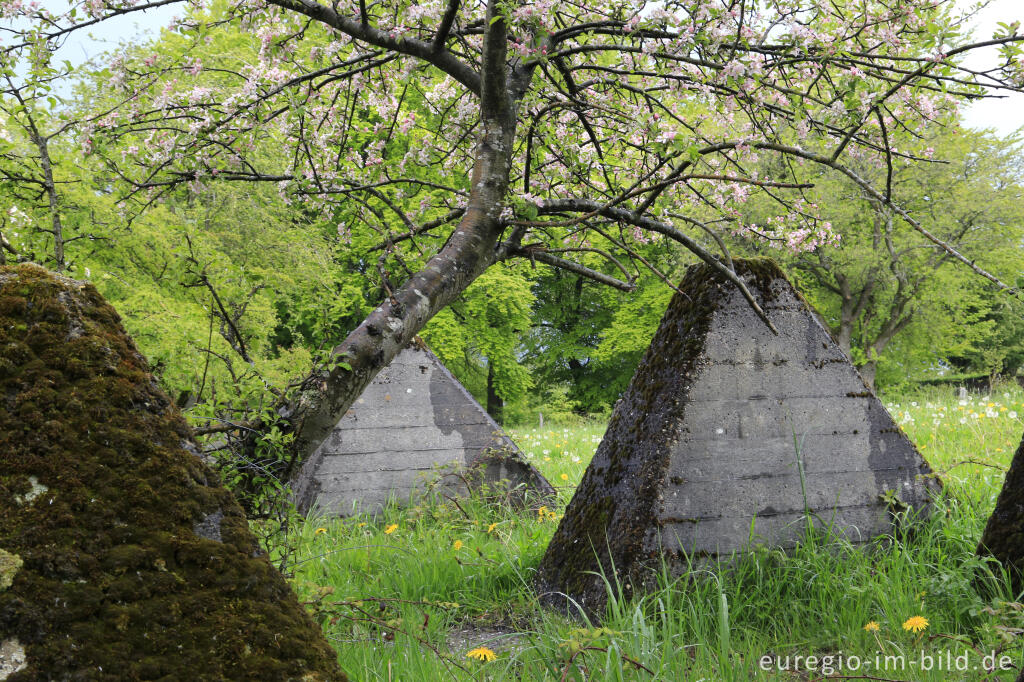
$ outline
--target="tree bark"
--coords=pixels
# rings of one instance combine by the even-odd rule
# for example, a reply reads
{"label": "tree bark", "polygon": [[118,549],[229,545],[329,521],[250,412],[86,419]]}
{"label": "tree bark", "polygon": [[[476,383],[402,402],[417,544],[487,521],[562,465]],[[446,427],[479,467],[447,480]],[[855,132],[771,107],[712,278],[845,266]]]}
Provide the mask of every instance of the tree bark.
{"label": "tree bark", "polygon": [[15,251],[6,238],[0,232],[0,266],[6,265],[6,257],[4,252],[7,251],[14,255],[15,255]]}
{"label": "tree bark", "polygon": [[977,550],[978,556],[995,558],[1010,574],[1013,592],[1018,595],[1024,588],[1024,438],[1021,442],[1012,460],[994,509],[987,523]]}

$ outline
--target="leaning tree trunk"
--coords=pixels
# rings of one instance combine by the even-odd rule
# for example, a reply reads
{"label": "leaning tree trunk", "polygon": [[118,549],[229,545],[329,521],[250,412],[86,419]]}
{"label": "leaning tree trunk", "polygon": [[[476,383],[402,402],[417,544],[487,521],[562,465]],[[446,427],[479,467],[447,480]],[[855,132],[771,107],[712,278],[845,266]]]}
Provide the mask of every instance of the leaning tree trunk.
{"label": "leaning tree trunk", "polygon": [[295,435],[293,450],[300,458],[314,451],[372,380],[414,337],[434,315],[452,302],[481,274],[498,259],[497,248],[502,229],[500,216],[508,186],[516,124],[515,91],[532,72],[506,74],[507,33],[505,24],[493,0],[488,5],[488,22],[484,42],[481,69],[481,134],[475,154],[475,162],[471,177],[471,189],[465,214],[444,247],[416,274],[371,313],[332,353],[334,364],[306,381],[299,399],[284,416]]}
{"label": "leaning tree trunk", "polygon": [[1010,574],[1013,592],[1019,594],[1024,588],[1024,438],[1021,442],[1012,460],[993,512],[986,525],[977,551],[980,556],[994,557]]}
{"label": "leaning tree trunk", "polygon": [[200,456],[187,425],[167,395],[159,388],[115,313],[92,286],[52,274],[34,265],[0,269],[0,679],[16,680],[139,679],[344,680],[334,652],[279,573],[260,552],[240,507]]}

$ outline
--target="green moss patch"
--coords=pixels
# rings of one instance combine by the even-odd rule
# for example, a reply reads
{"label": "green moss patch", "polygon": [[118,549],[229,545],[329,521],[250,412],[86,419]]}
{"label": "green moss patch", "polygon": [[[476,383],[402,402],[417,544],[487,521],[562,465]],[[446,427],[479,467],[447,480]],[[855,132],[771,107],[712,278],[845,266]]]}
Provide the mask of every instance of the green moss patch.
{"label": "green moss patch", "polygon": [[18,555],[10,553],[0,549],[0,593],[9,588],[13,583],[14,577],[23,565],[23,560]]}
{"label": "green moss patch", "polygon": [[7,589],[0,592],[0,641],[19,641],[28,663],[8,680],[63,679],[143,680],[152,679],[341,680],[334,653],[281,577],[259,553],[242,511],[211,469],[196,456],[188,427],[168,397],[159,389],[116,314],[91,286],[57,276],[35,266],[0,268],[0,466],[0,547],[23,562]]}

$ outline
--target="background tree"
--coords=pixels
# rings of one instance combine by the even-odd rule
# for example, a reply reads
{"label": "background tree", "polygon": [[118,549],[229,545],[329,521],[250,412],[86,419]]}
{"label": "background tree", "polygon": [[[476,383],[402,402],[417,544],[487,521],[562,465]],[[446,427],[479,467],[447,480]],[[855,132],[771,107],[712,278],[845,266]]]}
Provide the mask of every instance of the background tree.
{"label": "background tree", "polygon": [[[594,415],[609,411],[621,392],[625,389],[663,314],[674,289],[661,278],[673,283],[680,280],[683,266],[693,260],[666,248],[664,242],[657,240],[647,244],[635,244],[633,262],[627,260],[622,264],[635,270],[628,273],[636,291],[624,292],[601,284],[582,275],[555,269],[540,273],[536,282],[537,299],[533,313],[533,327],[524,341],[524,359],[528,362],[540,388],[534,410],[547,403],[549,417],[563,409],[581,415]],[[601,254],[590,254],[586,257],[596,266]],[[647,269],[636,257],[643,258],[659,275]]]}
{"label": "background tree", "polygon": [[[906,230],[891,209],[844,178],[822,172],[807,195],[810,201],[829,207],[833,222],[843,237],[840,247],[793,254],[755,242],[755,250],[780,256],[789,268],[795,270],[805,293],[812,299],[840,346],[855,360],[868,384],[873,384],[880,361],[889,357],[889,381],[921,374],[922,368],[968,369],[968,365],[993,367],[1011,352],[1012,343],[993,344],[997,331],[996,313],[1005,303],[980,281],[955,263],[948,252],[914,232]],[[1024,228],[1024,167],[1019,138],[1001,138],[960,129],[951,121],[923,140],[899,136],[899,147],[933,159],[928,163],[911,164],[897,159],[892,179],[886,180],[887,169],[874,166],[871,159],[853,164],[860,176],[888,184],[901,205],[928,222],[934,234],[972,260],[981,260],[1010,274],[1016,271]],[[749,219],[758,223],[767,217],[754,211]],[[899,352],[886,356],[886,350],[896,342]],[[984,347],[991,358],[986,362],[979,355]],[[992,354],[998,344],[1003,347],[997,358]]]}
{"label": "background tree", "polygon": [[[125,56],[112,64],[108,91],[125,105],[81,127],[81,144],[104,159],[147,202],[178,187],[216,179],[276,183],[310,209],[329,216],[355,201],[366,210],[361,217],[386,243],[382,274],[429,237],[421,267],[389,286],[379,305],[334,349],[332,364],[309,378],[291,415],[300,453],[314,446],[374,376],[439,311],[454,301],[484,270],[503,260],[526,255],[627,290],[632,284],[572,258],[570,249],[634,252],[633,244],[659,233],[712,265],[745,291],[725,259],[718,259],[703,244],[715,244],[704,210],[746,231],[738,207],[754,192],[766,192],[779,204],[771,229],[805,249],[834,240],[832,229],[799,194],[808,187],[799,164],[823,165],[842,174],[954,259],[1003,287],[1001,280],[956,251],[893,200],[889,181],[876,187],[842,162],[855,152],[887,166],[906,156],[889,143],[892,130],[917,128],[955,100],[979,94],[975,86],[1021,89],[1020,37],[1010,28],[989,42],[1002,48],[1005,63],[981,76],[958,68],[957,58],[971,49],[940,1],[839,3],[812,0],[732,1],[683,0],[649,11],[641,4],[460,4],[323,5],[311,0],[251,1],[195,7],[177,30],[189,47],[179,58]],[[9,62],[106,18],[168,3],[91,1],[59,16],[28,5],[8,4],[4,16],[35,23],[9,43],[4,52]],[[225,22],[239,22],[259,40],[256,60],[205,62],[190,50],[216,38]],[[283,167],[253,152],[270,137],[289,151]],[[132,151],[128,163],[109,154],[114,142]],[[764,156],[778,172],[764,178],[755,171]],[[629,226],[630,239],[613,238],[615,226]]]}
{"label": "background tree", "polygon": [[66,265],[65,244],[71,239],[65,233],[61,215],[61,196],[57,188],[58,181],[51,152],[51,141],[67,130],[66,126],[55,126],[49,131],[49,117],[41,105],[45,97],[55,106],[56,100],[48,94],[49,88],[45,81],[33,80],[23,84],[16,84],[10,73],[0,69],[0,77],[6,84],[0,91],[0,115],[5,118],[8,133],[0,143],[0,181],[9,193],[34,209],[41,202],[48,217],[48,228],[36,223],[32,228],[35,232],[48,234],[52,248],[49,258],[43,259],[58,272],[64,272]]}
{"label": "background tree", "polygon": [[521,399],[536,382],[519,360],[519,344],[521,336],[530,327],[533,297],[530,280],[516,267],[502,266],[489,269],[479,277],[458,300],[434,317],[424,330],[423,336],[429,345],[460,380],[485,405],[488,412],[499,424],[504,421],[505,402]]}

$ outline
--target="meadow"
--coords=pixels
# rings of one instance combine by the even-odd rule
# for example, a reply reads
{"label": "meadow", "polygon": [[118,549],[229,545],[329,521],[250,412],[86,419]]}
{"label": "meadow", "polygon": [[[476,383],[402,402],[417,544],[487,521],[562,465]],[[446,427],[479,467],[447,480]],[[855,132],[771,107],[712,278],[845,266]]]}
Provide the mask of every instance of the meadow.
{"label": "meadow", "polygon": [[854,548],[819,531],[790,553],[760,549],[726,569],[702,570],[641,597],[620,600],[611,587],[609,605],[600,623],[541,609],[531,586],[532,574],[603,433],[604,424],[593,423],[512,429],[510,435],[559,491],[559,504],[518,513],[480,498],[452,500],[434,494],[405,507],[393,506],[377,517],[299,520],[278,543],[276,557],[340,654],[341,665],[356,680],[815,680],[820,679],[943,680],[1015,679],[1021,659],[1024,610],[995,566],[974,556],[976,544],[1001,486],[1003,474],[1024,431],[1024,390],[1008,385],[961,400],[951,388],[883,396],[886,406],[945,483],[927,519],[915,521],[913,535],[888,538],[870,550]]}

